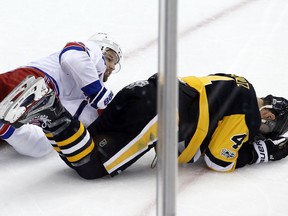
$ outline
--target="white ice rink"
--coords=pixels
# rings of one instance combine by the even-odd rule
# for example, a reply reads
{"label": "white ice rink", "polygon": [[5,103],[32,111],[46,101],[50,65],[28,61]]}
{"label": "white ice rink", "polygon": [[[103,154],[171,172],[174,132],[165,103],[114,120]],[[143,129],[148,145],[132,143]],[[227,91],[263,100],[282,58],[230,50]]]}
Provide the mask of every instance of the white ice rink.
{"label": "white ice rink", "polygon": [[[5,72],[61,49],[69,40],[78,41],[85,40],[96,32],[106,32],[118,40],[125,54],[122,72],[111,77],[108,86],[116,92],[124,86],[134,81],[144,79],[157,72],[158,0],[57,0],[1,0],[0,13],[0,72]],[[264,96],[270,93],[288,98],[288,0],[178,0],[179,37],[178,50],[178,75],[205,75],[218,72],[231,73],[245,76],[254,86],[258,96]],[[114,178],[106,178],[91,181],[83,180],[60,160],[55,152],[43,158],[36,159],[19,155],[9,146],[0,144],[0,216],[156,216],[156,169],[149,168],[155,153],[147,154],[130,168]],[[266,164],[247,166],[229,174],[218,173],[208,170],[202,160],[195,164],[179,168],[177,203],[177,216],[288,216],[288,158],[281,161]]]}

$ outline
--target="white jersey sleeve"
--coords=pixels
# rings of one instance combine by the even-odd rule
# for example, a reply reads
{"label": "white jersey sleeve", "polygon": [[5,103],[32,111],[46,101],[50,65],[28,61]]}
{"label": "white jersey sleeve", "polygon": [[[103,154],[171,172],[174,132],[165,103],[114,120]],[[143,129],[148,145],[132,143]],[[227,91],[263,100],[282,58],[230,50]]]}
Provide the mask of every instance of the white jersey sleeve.
{"label": "white jersey sleeve", "polygon": [[103,84],[103,75],[106,69],[105,62],[100,47],[92,47],[93,51],[86,47],[84,44],[80,43],[73,42],[67,44],[62,51],[59,56],[59,62],[61,66],[62,71],[67,74],[73,77],[77,84],[88,98],[90,105],[97,109],[104,109],[111,100],[113,96],[112,91],[107,89]]}

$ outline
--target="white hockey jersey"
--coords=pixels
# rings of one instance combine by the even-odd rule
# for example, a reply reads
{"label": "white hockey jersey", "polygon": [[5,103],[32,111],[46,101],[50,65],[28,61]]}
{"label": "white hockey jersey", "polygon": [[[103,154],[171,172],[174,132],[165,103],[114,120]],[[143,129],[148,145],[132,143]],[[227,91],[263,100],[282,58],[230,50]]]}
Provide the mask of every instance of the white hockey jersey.
{"label": "white hockey jersey", "polygon": [[[51,54],[51,55],[29,63],[28,66],[37,68],[43,72],[54,81],[61,101],[73,116],[83,100],[87,99],[97,103],[91,104],[94,108],[99,109],[97,108],[104,109],[108,103],[103,103],[103,101],[110,101],[114,94],[109,90],[106,89],[103,83],[103,78],[106,68],[105,61],[100,48],[94,41],[88,41],[84,43],[73,42],[65,44],[67,45],[61,51]],[[83,111],[79,120],[83,121],[84,125],[88,125],[98,117],[97,111],[90,106],[86,106]]]}

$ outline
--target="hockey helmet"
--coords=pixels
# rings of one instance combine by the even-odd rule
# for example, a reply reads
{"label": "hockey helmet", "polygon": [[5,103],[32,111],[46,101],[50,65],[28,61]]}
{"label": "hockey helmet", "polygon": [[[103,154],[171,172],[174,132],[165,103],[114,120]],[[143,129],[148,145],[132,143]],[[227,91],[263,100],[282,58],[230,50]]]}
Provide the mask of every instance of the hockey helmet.
{"label": "hockey helmet", "polygon": [[276,117],[276,121],[275,126],[272,133],[273,133],[274,136],[278,136],[283,135],[288,131],[288,113],[286,112],[284,112],[280,114]]}
{"label": "hockey helmet", "polygon": [[88,39],[88,40],[96,42],[100,47],[103,53],[107,48],[108,48],[112,50],[116,53],[118,60],[114,71],[112,72],[115,73],[120,72],[122,60],[123,58],[123,54],[121,49],[119,45],[109,36],[105,33],[97,33],[93,35]]}
{"label": "hockey helmet", "polygon": [[[272,138],[280,136],[285,134],[288,130],[288,100],[283,97],[277,97],[270,95],[265,96],[267,97],[262,98],[264,103],[264,106],[260,109],[265,108],[269,109],[275,116],[275,120],[266,120],[264,123],[265,126],[263,127],[262,128],[262,132],[267,133],[265,134]],[[263,131],[263,128],[267,128],[265,129]]]}

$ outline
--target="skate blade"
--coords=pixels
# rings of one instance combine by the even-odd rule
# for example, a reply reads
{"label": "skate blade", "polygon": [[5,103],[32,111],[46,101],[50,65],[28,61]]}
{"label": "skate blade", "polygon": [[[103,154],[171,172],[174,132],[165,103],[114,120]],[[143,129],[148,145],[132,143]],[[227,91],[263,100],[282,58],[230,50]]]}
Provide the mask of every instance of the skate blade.
{"label": "skate blade", "polygon": [[[30,77],[32,76],[28,77],[22,82],[0,103],[1,111],[0,117],[5,121],[11,123],[13,123],[17,121],[34,102],[37,101],[43,97],[49,90],[43,78],[39,76],[36,80],[34,76]],[[3,102],[3,106],[2,108],[2,104]]]}
{"label": "skate blade", "polygon": [[0,106],[0,119],[3,119],[5,113],[16,99],[17,96],[21,94],[20,93],[24,91],[27,86],[31,86],[30,85],[35,79],[35,77],[31,75],[29,76],[28,76],[17,86],[1,101]]}

